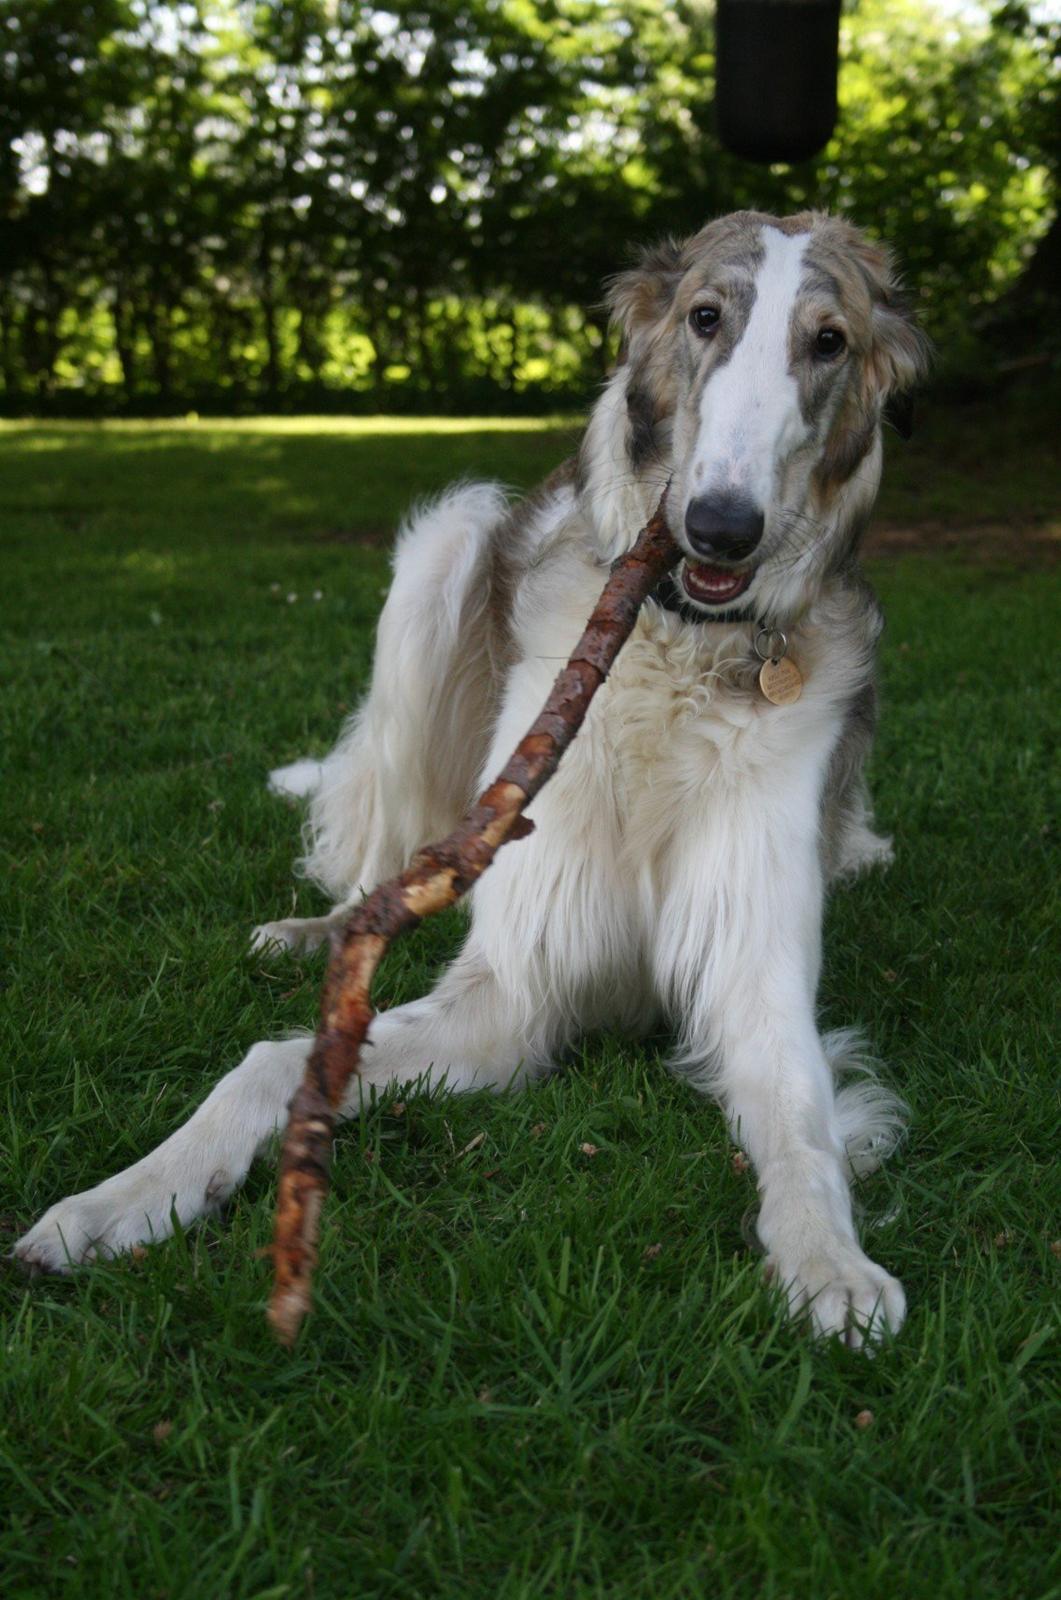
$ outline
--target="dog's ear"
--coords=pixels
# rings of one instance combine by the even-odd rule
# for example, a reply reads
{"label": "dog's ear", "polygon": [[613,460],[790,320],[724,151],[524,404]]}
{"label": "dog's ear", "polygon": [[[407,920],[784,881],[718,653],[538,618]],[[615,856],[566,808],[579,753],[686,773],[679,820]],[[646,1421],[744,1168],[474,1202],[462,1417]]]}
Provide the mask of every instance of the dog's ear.
{"label": "dog's ear", "polygon": [[911,392],[927,376],[931,357],[931,344],[918,325],[908,298],[900,287],[891,253],[886,247],[862,239],[858,254],[872,306],[870,369],[885,407],[885,413],[903,437],[909,437],[912,414]]}
{"label": "dog's ear", "polygon": [[650,348],[661,331],[683,273],[683,246],[677,241],[667,239],[643,251],[636,266],[615,276],[608,282],[606,300],[613,322],[621,332],[620,361],[637,358]]}
{"label": "dog's ear", "polygon": [[668,317],[684,268],[682,246],[671,239],[643,251],[637,266],[616,276],[609,282],[607,299],[612,319],[621,331],[619,366],[627,365],[625,384],[627,417],[626,442],[628,457],[635,471],[659,454],[658,426],[673,414],[677,399],[674,362],[669,358],[667,341]]}
{"label": "dog's ear", "polygon": [[579,454],[580,495],[593,528],[596,547],[602,559],[610,562],[628,548],[632,529],[640,525],[645,514],[641,484],[642,474],[666,465],[669,448],[669,425],[678,399],[673,344],[667,337],[672,325],[670,313],[685,269],[682,245],[669,239],[642,252],[635,265],[608,281],[606,303],[621,336],[618,366],[591,414]]}
{"label": "dog's ear", "polygon": [[907,441],[914,435],[915,403],[912,394],[908,392],[897,392],[886,400],[883,407],[883,419],[903,441]]}

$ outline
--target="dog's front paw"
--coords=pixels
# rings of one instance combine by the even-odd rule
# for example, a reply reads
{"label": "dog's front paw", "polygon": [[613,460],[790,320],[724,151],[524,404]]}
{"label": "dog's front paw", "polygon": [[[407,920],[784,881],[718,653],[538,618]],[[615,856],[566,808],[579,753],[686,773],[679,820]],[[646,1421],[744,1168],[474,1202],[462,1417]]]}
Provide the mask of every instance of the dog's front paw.
{"label": "dog's front paw", "polygon": [[856,1349],[899,1330],[906,1315],[905,1295],[900,1283],[870,1259],[855,1245],[839,1240],[797,1257],[781,1252],[767,1257],[767,1275],[785,1292],[791,1316],[808,1315],[815,1334],[820,1337],[840,1337],[849,1348]]}
{"label": "dog's front paw", "polygon": [[91,1189],[69,1197],[52,1206],[14,1246],[12,1257],[32,1273],[67,1273],[76,1266],[121,1255],[142,1244],[156,1242],[172,1235],[174,1208],[184,1221],[218,1208],[233,1187],[226,1172],[214,1172],[197,1204],[192,1204],[170,1172],[154,1174],[144,1162]]}
{"label": "dog's front paw", "polygon": [[94,1191],[87,1191],[54,1204],[14,1246],[13,1257],[31,1273],[66,1273],[78,1265],[115,1252],[107,1247],[107,1238],[113,1228],[113,1218],[93,1200]]}

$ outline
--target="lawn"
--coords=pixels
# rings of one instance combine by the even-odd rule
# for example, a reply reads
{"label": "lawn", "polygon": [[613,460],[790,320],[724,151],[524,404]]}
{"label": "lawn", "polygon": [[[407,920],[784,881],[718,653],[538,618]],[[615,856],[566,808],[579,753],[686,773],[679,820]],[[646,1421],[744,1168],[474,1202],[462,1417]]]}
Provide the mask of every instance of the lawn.
{"label": "lawn", "polygon": [[[901,1337],[872,1360],[813,1344],[782,1321],[745,1240],[755,1184],[734,1162],[719,1116],[667,1076],[657,1047],[595,1036],[565,1072],[520,1098],[385,1102],[339,1139],[314,1315],[293,1355],[273,1347],[263,1320],[273,1172],[261,1164],[226,1218],[144,1254],[58,1282],[3,1272],[0,1589],[11,1596],[481,1600],[978,1597],[1032,1600],[1061,1595],[1058,1504],[1059,1117],[1053,1023],[1059,879],[1050,866],[1059,579],[1042,554],[995,543],[986,557],[924,550],[872,563],[889,618],[883,653],[885,712],[873,770],[879,817],[897,841],[896,866],[839,894],[829,915],[823,1018],[866,1027],[912,1109],[911,1133],[896,1159],[860,1193],[866,1247],[906,1283],[912,1313]],[[54,1200],[135,1160],[175,1126],[254,1040],[313,1023],[322,960],[247,956],[252,925],[320,901],[290,877],[298,817],[263,789],[268,766],[326,747],[365,682],[394,519],[408,499],[465,472],[530,483],[569,448],[573,423],[299,421],[0,428],[3,559],[3,1064],[7,1110],[0,1222],[8,1240]],[[1056,519],[1056,470],[1013,422],[932,417],[925,440],[893,455],[883,511],[893,524]],[[455,913],[395,950],[378,986],[388,1004],[423,991],[461,934]]]}

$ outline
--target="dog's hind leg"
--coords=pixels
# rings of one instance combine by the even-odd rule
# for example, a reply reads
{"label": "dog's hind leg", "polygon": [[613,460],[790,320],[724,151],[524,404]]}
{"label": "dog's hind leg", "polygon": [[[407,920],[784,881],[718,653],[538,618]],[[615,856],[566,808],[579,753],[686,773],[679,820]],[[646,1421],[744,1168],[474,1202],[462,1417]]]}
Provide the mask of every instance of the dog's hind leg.
{"label": "dog's hind leg", "polygon": [[[182,1227],[218,1209],[243,1181],[254,1158],[286,1120],[287,1107],[303,1075],[312,1040],[303,1038],[254,1044],[242,1063],[223,1078],[189,1120],[145,1158],[94,1188],[58,1202],[15,1246],[15,1257],[32,1270],[62,1272],[79,1263],[112,1256],[171,1235],[175,1218]],[[455,1091],[504,1088],[541,1060],[545,1051],[540,1029],[534,1038],[521,1035],[493,973],[473,951],[458,958],[429,996],[376,1017],[363,1056],[363,1072],[351,1085],[343,1115],[357,1114],[364,1096],[393,1085],[444,1086]]]}
{"label": "dog's hind leg", "polygon": [[325,916],[313,918],[294,918],[277,920],[259,925],[251,932],[250,949],[251,953],[266,952],[275,948],[309,952],[315,950],[329,938],[332,930],[340,925],[351,909],[349,905],[339,904]]}
{"label": "dog's hind leg", "polygon": [[886,868],[895,859],[891,838],[875,831],[872,806],[867,785],[863,780],[853,786],[846,798],[845,808],[836,831],[835,851],[830,864],[830,877],[837,879],[852,877],[876,867]]}
{"label": "dog's hind leg", "polygon": [[876,695],[872,685],[866,685],[849,706],[841,736],[830,758],[821,800],[820,837],[823,867],[828,881],[850,877],[874,867],[886,867],[894,859],[891,840],[875,832],[873,810],[865,771],[876,721]]}
{"label": "dog's hind leg", "polygon": [[309,758],[300,758],[292,763],[272,770],[269,774],[268,789],[274,795],[292,801],[307,799],[319,789],[323,773],[323,762]]}
{"label": "dog's hind leg", "polygon": [[253,931],[252,947],[312,948],[326,938],[332,924],[358,897],[401,869],[420,845],[450,832],[471,800],[497,709],[504,596],[499,594],[498,534],[509,507],[496,484],[459,485],[415,516],[399,535],[392,584],[379,623],[371,688],[324,763],[297,762],[272,774],[269,786],[277,792],[308,797],[307,850],[301,869],[337,901],[332,917],[265,922]]}

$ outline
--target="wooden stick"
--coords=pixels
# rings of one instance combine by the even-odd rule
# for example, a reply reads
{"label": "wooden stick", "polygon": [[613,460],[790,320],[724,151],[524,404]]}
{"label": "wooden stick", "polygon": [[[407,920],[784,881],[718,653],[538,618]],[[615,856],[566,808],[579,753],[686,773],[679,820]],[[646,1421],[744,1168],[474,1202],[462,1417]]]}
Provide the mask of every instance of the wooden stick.
{"label": "wooden stick", "polygon": [[642,603],[680,556],[663,518],[666,494],[629,553],[617,561],[572,656],[557,678],[541,713],[502,771],[446,840],[420,850],[403,873],[375,890],[332,938],[331,958],[322,999],[321,1020],[303,1082],[292,1101],[282,1154],[273,1248],[274,1282],[267,1318],[280,1342],[291,1347],[310,1304],[311,1278],[316,1261],[320,1212],[327,1189],[334,1127],[349,1079],[358,1072],[360,1051],[373,1016],[370,991],[375,970],[392,939],[427,916],[455,903],[489,866],[500,846],[534,830],[523,811],[554,771],[634,625]]}

